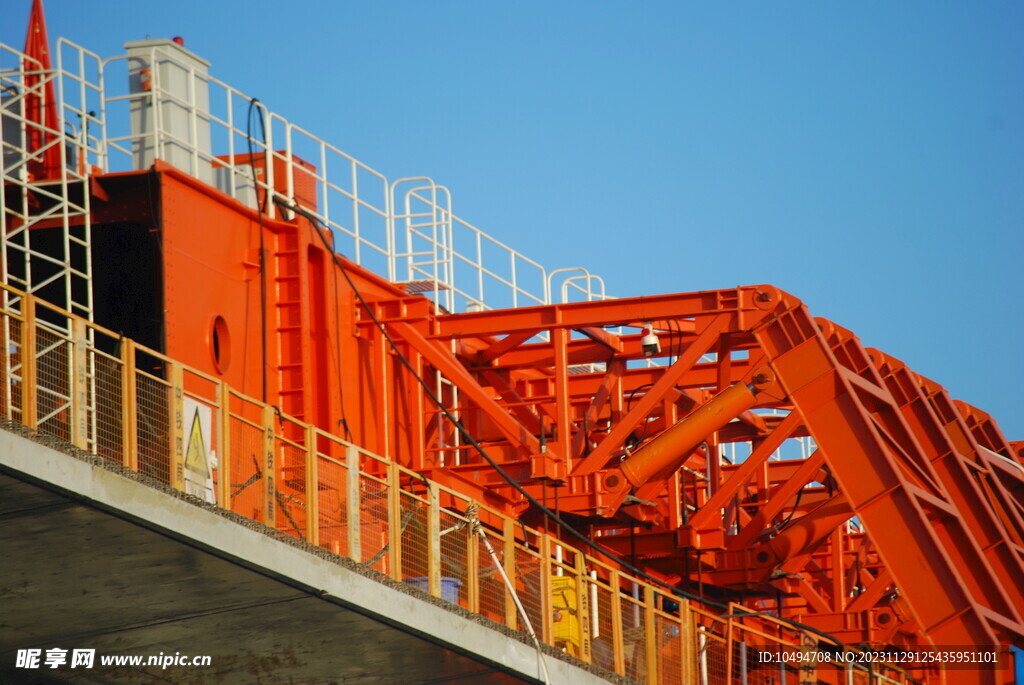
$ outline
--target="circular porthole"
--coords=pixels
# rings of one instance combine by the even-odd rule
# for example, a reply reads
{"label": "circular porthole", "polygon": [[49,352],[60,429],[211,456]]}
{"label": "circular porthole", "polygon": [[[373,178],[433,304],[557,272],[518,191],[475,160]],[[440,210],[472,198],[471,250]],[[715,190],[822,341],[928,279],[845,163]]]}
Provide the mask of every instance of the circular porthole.
{"label": "circular porthole", "polygon": [[229,368],[231,357],[230,335],[226,321],[219,315],[214,318],[210,338],[212,357],[216,371],[220,374],[225,374]]}

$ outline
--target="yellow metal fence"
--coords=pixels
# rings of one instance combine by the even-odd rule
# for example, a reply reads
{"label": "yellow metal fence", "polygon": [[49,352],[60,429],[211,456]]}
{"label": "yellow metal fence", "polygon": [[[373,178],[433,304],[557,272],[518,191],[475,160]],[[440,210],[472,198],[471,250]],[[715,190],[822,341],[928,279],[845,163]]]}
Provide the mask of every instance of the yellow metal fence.
{"label": "yellow metal fence", "polygon": [[[679,598],[439,484],[231,389],[220,381],[18,291],[0,286],[2,326],[0,408],[7,419],[67,442],[138,473],[344,557],[518,631],[528,632],[527,621],[541,641],[576,658],[641,683],[774,685],[809,682],[860,685],[907,682],[900,672],[854,664],[818,663],[813,667],[764,657],[768,654],[822,648],[822,640],[779,620],[735,606],[726,612]],[[524,610],[517,610],[513,590]]]}

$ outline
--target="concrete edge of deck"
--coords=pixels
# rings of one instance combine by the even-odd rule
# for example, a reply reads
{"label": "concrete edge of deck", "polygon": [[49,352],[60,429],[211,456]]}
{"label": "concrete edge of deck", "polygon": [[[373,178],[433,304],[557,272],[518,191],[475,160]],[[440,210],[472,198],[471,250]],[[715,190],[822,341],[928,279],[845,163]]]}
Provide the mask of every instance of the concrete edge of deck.
{"label": "concrete edge of deck", "polygon": [[[177,542],[194,547],[319,598],[338,605],[526,679],[543,682],[536,648],[441,605],[440,600],[420,597],[414,589],[393,587],[267,534],[259,524],[244,525],[216,511],[212,511],[35,440],[0,429],[0,469],[81,503],[166,536]],[[544,658],[552,683],[606,683],[610,680],[548,653]]]}

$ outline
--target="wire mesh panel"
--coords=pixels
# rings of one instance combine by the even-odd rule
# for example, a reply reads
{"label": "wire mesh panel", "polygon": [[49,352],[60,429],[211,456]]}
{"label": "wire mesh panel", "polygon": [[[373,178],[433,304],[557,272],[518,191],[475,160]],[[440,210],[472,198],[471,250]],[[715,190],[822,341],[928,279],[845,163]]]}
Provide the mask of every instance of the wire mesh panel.
{"label": "wire mesh panel", "polygon": [[341,556],[349,556],[347,480],[347,469],[340,461],[318,454],[317,470],[318,480],[317,486],[319,539],[320,545]]}
{"label": "wire mesh panel", "polygon": [[124,443],[123,418],[124,412],[122,392],[123,388],[122,380],[123,364],[119,358],[113,357],[95,349],[87,349],[88,383],[87,387],[89,444],[94,452],[110,461],[121,463],[125,449]]}
{"label": "wire mesh panel", "polygon": [[442,510],[439,515],[440,521],[440,548],[441,556],[440,563],[442,583],[442,598],[468,608],[468,555],[471,528],[465,518],[447,510]]}
{"label": "wire mesh panel", "polygon": [[620,595],[619,601],[623,625],[623,646],[625,673],[627,677],[643,682],[647,679],[648,667],[646,654],[647,640],[647,631],[646,618],[642,604],[630,596]]}
{"label": "wire mesh panel", "polygon": [[263,475],[260,456],[263,451],[264,429],[232,413],[230,420],[230,454],[226,456],[230,461],[230,509],[240,514],[257,520],[261,519],[263,508]]}
{"label": "wire mesh panel", "polygon": [[388,573],[389,565],[389,540],[388,507],[389,486],[386,480],[360,472],[358,482],[361,555],[356,560],[382,573]]}
{"label": "wire mesh panel", "polygon": [[0,409],[4,418],[24,423],[23,418],[23,388],[22,365],[23,353],[22,338],[23,322],[10,313],[4,311],[1,332],[3,336],[2,349],[4,378],[0,392]]}
{"label": "wire mesh panel", "polygon": [[169,483],[171,466],[170,406],[171,390],[167,382],[142,371],[135,371],[137,406],[137,428],[139,472],[163,483]]}
{"label": "wire mesh panel", "polygon": [[712,633],[702,628],[698,633],[698,672],[700,685],[728,685],[728,666],[729,658],[728,647],[724,637]]}
{"label": "wire mesh panel", "polygon": [[277,529],[300,539],[307,539],[306,475],[306,451],[304,447],[290,441],[279,438],[275,440],[277,465],[275,523]]}
{"label": "wire mesh panel", "polygon": [[[541,560],[539,555],[531,549],[517,546],[515,550],[515,571],[512,581],[527,616],[535,632],[542,639],[551,642],[543,633],[543,615],[541,569]],[[527,628],[520,616],[518,620],[518,629],[525,632]]]}
{"label": "wire mesh panel", "polygon": [[613,593],[606,580],[593,577],[587,581],[591,602],[591,645],[592,663],[609,671],[615,671],[615,644],[613,610]]}
{"label": "wire mesh panel", "polygon": [[778,664],[773,661],[765,661],[758,657],[760,644],[755,641],[750,643],[744,639],[734,639],[731,644],[732,654],[731,672],[735,682],[744,682],[750,685],[775,685],[779,683],[780,675]]}
{"label": "wire mesh panel", "polygon": [[657,641],[657,670],[658,682],[664,684],[681,684],[683,675],[682,661],[683,647],[683,636],[678,617],[656,612],[654,636]]}
{"label": "wire mesh panel", "polygon": [[66,441],[71,441],[71,390],[70,373],[71,342],[66,334],[43,326],[37,326],[36,333],[37,418],[39,431]]}
{"label": "wire mesh panel", "polygon": [[428,504],[426,500],[407,492],[402,491],[399,500],[401,515],[401,577],[412,584],[426,589],[426,580],[429,572],[428,555]]}
{"label": "wire mesh panel", "polygon": [[487,536],[496,559],[492,556],[481,538],[476,535],[477,553],[479,561],[477,573],[479,590],[479,613],[497,622],[505,624],[506,620],[506,587],[499,570],[498,565],[504,563],[503,541],[495,534],[483,528],[483,533]]}

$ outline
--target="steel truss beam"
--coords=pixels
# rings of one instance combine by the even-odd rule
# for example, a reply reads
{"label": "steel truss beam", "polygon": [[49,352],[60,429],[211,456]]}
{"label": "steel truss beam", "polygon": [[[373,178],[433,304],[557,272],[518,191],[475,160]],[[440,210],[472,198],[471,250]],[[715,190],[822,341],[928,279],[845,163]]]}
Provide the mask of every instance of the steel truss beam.
{"label": "steel truss beam", "polygon": [[[843,635],[865,639],[900,639],[938,644],[1024,643],[1021,609],[1024,604],[1024,465],[990,417],[975,409],[950,400],[943,389],[880,352],[865,349],[851,332],[810,315],[797,299],[768,285],[729,290],[438,316],[405,316],[386,325],[420,363],[439,372],[457,388],[458,410],[465,424],[527,489],[562,511],[588,517],[603,542],[670,579],[730,588],[768,600],[783,592],[779,610],[835,629],[847,614]],[[682,468],[644,469],[648,481],[634,488],[616,478],[618,463],[738,381],[755,388],[756,406],[709,434],[691,453],[678,455]],[[510,487],[464,449],[461,463],[447,468],[456,476],[516,499]],[[609,333],[611,327],[651,325],[663,341],[659,367],[637,366],[645,353],[638,332]],[[796,458],[777,456],[807,435],[817,449]],[[735,465],[725,459],[725,448],[746,443],[749,454]],[[576,364],[598,364],[580,375],[573,372]]]}

